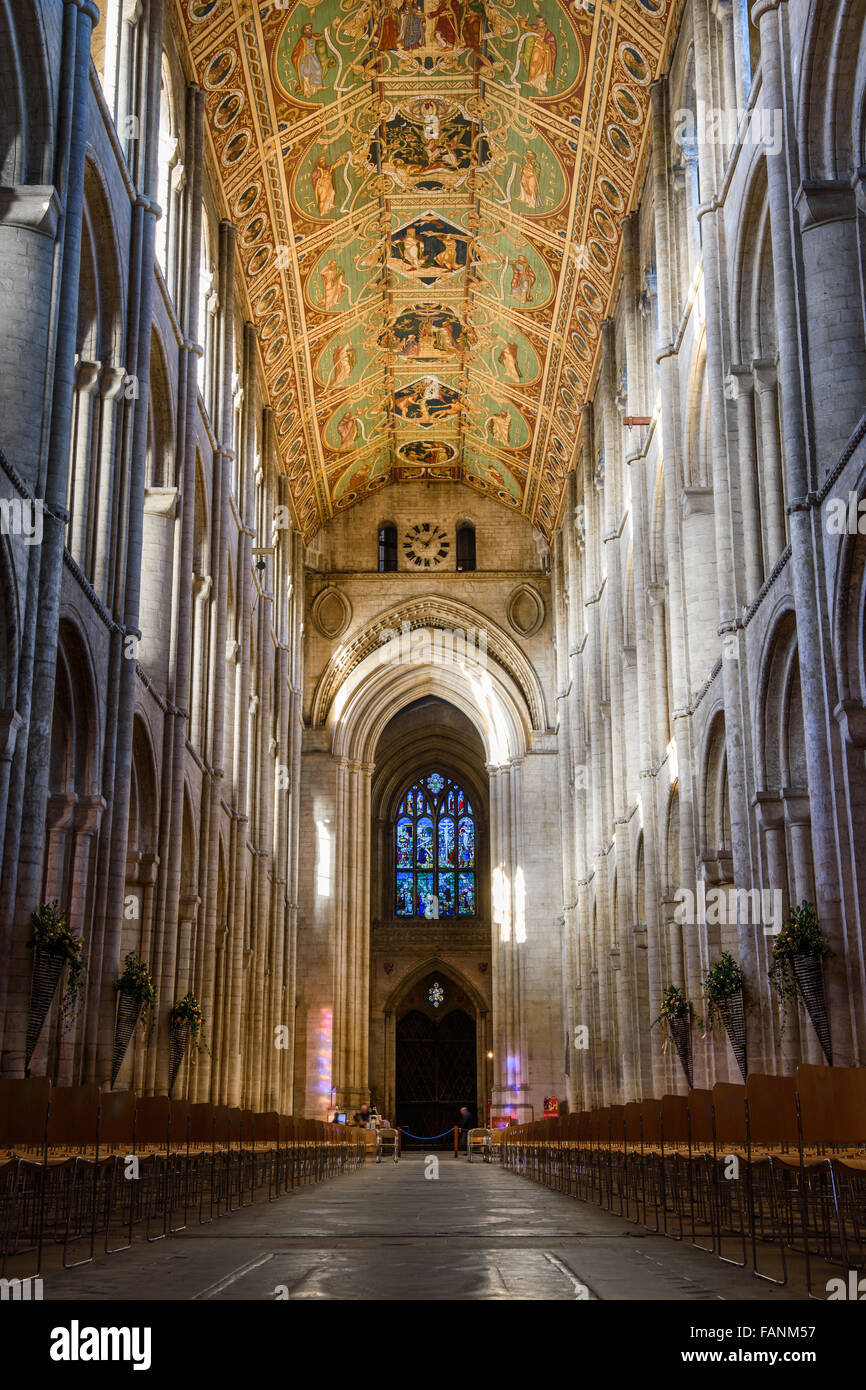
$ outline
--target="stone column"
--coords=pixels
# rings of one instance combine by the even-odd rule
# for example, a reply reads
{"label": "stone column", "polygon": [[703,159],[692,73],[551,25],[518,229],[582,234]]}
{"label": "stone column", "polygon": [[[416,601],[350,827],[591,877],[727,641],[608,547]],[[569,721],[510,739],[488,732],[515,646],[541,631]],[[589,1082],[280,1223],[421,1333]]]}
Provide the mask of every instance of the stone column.
{"label": "stone column", "polygon": [[506,766],[487,766],[490,777],[490,819],[492,886],[492,962],[494,1081],[492,1092],[492,1105],[506,1107],[523,1104],[528,1086],[528,1059],[523,980],[523,958],[525,950],[525,907],[516,880],[517,870],[521,863],[519,818],[521,811],[521,763],[516,759]]}
{"label": "stone column", "polygon": [[673,346],[675,275],[671,262],[673,234],[667,151],[668,88],[665,77],[652,84],[652,185],[658,285],[659,353],[657,360],[660,370],[661,394],[661,425],[664,478],[666,573],[668,592],[668,619],[670,630],[672,689],[674,707],[679,708],[688,698],[688,669],[683,620],[683,598],[679,496],[682,483],[678,430],[679,407],[675,355]]}
{"label": "stone column", "polygon": [[839,758],[838,731],[828,727],[826,690],[836,688],[831,656],[825,650],[821,613],[829,610],[823,566],[815,553],[820,542],[813,534],[813,526],[821,521],[809,505],[808,496],[819,484],[817,448],[804,407],[803,342],[799,313],[806,293],[795,258],[791,228],[795,216],[789,195],[799,149],[795,137],[795,113],[791,108],[792,77],[782,39],[788,0],[756,0],[751,14],[760,31],[763,102],[767,108],[784,113],[784,136],[779,154],[769,152],[766,157],[779,355],[779,385],[782,407],[781,422],[791,545],[806,753],[808,772],[818,915],[836,957],[826,966],[835,1061],[848,1065],[853,1055],[846,959],[847,950],[840,889],[841,876],[831,786]]}
{"label": "stone column", "polygon": [[738,478],[743,530],[743,556],[745,568],[745,598],[748,604],[755,600],[763,584],[764,576],[762,545],[761,514],[755,432],[754,389],[751,369],[734,364],[726,381],[727,396],[736,402],[737,414],[737,447],[739,467]]}
{"label": "stone column", "polygon": [[122,365],[105,365],[102,370],[100,380],[100,416],[98,470],[98,491],[96,497],[96,513],[91,526],[93,556],[91,570],[93,587],[107,607],[113,608],[115,599],[112,571],[113,549],[115,545],[113,522],[117,512],[118,492],[114,475],[114,461],[121,449],[121,432],[118,425],[123,416],[123,401],[121,390],[126,379],[126,368]]}
{"label": "stone column", "polygon": [[764,504],[764,527],[767,549],[767,572],[769,573],[780,557],[787,543],[784,518],[785,503],[781,467],[779,429],[777,375],[775,362],[755,360],[753,364],[755,392],[759,403]]}
{"label": "stone column", "polygon": [[[47,454],[35,492],[44,501],[43,534],[38,567],[32,564],[19,666],[19,689],[30,691],[29,708],[19,710],[27,720],[27,738],[18,740],[10,784],[10,805],[14,812],[14,823],[7,822],[6,864],[16,864],[16,873],[4,906],[4,930],[0,946],[6,964],[0,998],[0,1014],[5,1008],[7,987],[12,997],[7,1011],[3,1075],[22,1075],[32,958],[25,945],[31,934],[31,914],[40,897],[57,652],[69,468],[69,446],[74,385],[89,87],[91,34],[99,14],[92,0],[67,0],[63,7],[61,64],[57,83],[56,170],[62,205],[57,231],[58,276],[55,305],[54,357],[47,369],[53,376]],[[14,926],[7,915],[14,894]]]}
{"label": "stone column", "polygon": [[338,1107],[354,1110],[370,1098],[368,1067],[369,1045],[369,962],[370,904],[369,891],[371,780],[375,765],[342,758],[338,764],[337,801],[335,819],[337,844],[335,861],[336,871],[337,948],[333,1046],[333,1083]]}
{"label": "stone column", "polygon": [[[139,629],[146,460],[149,418],[149,377],[154,275],[155,225],[161,211],[154,201],[158,171],[157,156],[162,47],[163,0],[149,0],[143,106],[141,113],[143,139],[138,171],[141,190],[133,205],[130,265],[136,293],[130,296],[128,338],[135,358],[131,371],[138,391],[134,399],[125,523],[125,548],[122,593],[116,596],[117,614],[121,621],[114,638],[116,682],[113,756],[105,760],[113,778],[109,853],[105,897],[95,917],[101,948],[101,979],[95,1077],[101,1085],[110,1081],[115,1011],[113,984],[119,965],[125,887],[129,802],[132,769],[134,713],[137,683],[136,660]],[[88,1046],[93,1047],[92,1024]]]}
{"label": "stone column", "polygon": [[100,362],[77,359],[73,460],[70,477],[69,499],[70,509],[70,534],[67,548],[86,574],[86,537],[92,520],[89,516],[94,452],[93,428],[94,406],[101,367]]}
{"label": "stone column", "polygon": [[[781,1072],[791,1075],[799,1059],[796,1036],[792,1040],[789,1029],[780,1039],[778,1055],[774,1026],[780,1015],[779,1004],[767,981],[767,974],[772,958],[772,936],[765,934],[762,924],[738,923],[741,964],[752,982],[758,1008],[746,1013],[747,1044],[750,1069],[758,1071],[759,1059],[761,1068],[773,1072],[777,1066],[777,1056],[781,1055]],[[784,812],[780,798],[774,793],[759,790],[753,801],[758,831],[763,847],[764,871],[760,878],[769,891],[782,890],[784,912],[789,906],[787,857],[785,835]]]}

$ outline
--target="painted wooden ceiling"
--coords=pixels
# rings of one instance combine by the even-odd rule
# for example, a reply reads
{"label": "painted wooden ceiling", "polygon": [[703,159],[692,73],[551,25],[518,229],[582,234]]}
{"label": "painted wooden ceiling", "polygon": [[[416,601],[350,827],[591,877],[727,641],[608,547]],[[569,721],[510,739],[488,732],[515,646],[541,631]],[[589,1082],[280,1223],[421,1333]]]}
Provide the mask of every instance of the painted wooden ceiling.
{"label": "painted wooden ceiling", "polygon": [[346,0],[256,5],[247,0],[175,0],[192,65],[205,91],[208,135],[228,217],[237,225],[239,255],[252,318],[258,330],[278,446],[300,528],[308,539],[334,514],[390,483],[421,478],[454,479],[522,513],[550,537],[600,347],[599,324],[608,311],[618,272],[622,217],[633,203],[648,131],[649,85],[664,67],[678,0]]}

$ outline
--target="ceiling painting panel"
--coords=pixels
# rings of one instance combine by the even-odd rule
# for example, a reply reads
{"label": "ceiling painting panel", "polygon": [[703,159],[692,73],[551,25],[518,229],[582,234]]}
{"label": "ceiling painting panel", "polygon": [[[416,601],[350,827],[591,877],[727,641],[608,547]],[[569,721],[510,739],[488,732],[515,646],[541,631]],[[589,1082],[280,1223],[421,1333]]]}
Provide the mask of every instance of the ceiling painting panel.
{"label": "ceiling painting panel", "polygon": [[174,0],[191,62],[207,96],[208,137],[228,215],[238,228],[238,254],[252,319],[257,329],[278,447],[300,527],[308,539],[331,515],[390,483],[428,477],[460,481],[524,514],[548,537],[552,531],[598,357],[601,320],[608,311],[618,271],[622,217],[632,206],[645,152],[650,83],[664,65],[678,0],[326,0],[278,5],[241,0]]}

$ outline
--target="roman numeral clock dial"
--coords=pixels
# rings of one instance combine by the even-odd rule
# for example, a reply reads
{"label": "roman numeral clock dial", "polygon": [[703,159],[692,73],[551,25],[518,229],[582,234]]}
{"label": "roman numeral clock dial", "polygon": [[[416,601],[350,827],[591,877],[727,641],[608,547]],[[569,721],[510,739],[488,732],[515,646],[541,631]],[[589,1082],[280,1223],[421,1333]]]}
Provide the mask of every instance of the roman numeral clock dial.
{"label": "roman numeral clock dial", "polygon": [[416,523],[408,529],[403,541],[404,553],[408,562],[418,569],[428,569],[436,567],[447,557],[450,547],[450,540],[440,526],[430,522]]}

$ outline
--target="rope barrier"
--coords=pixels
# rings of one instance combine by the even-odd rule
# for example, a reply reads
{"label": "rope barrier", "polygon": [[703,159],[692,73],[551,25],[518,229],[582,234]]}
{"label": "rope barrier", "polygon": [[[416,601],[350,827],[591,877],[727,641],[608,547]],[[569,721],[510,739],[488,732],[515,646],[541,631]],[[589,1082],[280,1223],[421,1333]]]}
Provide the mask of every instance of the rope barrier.
{"label": "rope barrier", "polygon": [[453,1134],[453,1126],[440,1134],[432,1136],[420,1136],[413,1134],[403,1128],[401,1131],[404,1136],[423,1141],[430,1141]]}

